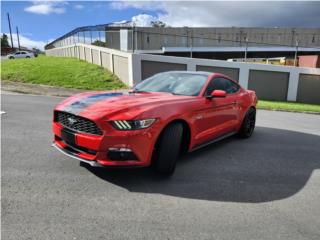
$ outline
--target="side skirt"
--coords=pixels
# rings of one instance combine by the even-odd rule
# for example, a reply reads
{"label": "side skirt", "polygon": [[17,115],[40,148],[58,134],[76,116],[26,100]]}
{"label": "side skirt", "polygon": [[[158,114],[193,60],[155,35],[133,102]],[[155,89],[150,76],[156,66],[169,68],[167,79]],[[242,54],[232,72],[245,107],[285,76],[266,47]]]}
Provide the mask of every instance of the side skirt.
{"label": "side skirt", "polygon": [[232,132],[228,133],[212,140],[196,146],[189,152],[192,152],[199,149],[207,146],[211,144],[215,143],[231,136],[235,135],[238,132]]}

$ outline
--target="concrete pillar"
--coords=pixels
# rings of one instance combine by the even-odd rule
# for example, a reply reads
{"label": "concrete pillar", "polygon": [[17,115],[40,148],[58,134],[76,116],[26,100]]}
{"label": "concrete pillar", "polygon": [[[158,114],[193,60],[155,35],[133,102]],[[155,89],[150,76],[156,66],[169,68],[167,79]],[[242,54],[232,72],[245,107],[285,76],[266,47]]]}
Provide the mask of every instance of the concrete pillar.
{"label": "concrete pillar", "polygon": [[102,68],[102,61],[101,50],[98,50],[99,64]]}
{"label": "concrete pillar", "polygon": [[93,62],[93,57],[92,48],[90,48],[90,58],[92,64]]}
{"label": "concrete pillar", "polygon": [[191,61],[187,63],[187,71],[196,71],[196,63],[193,61]]}
{"label": "concrete pillar", "polygon": [[287,101],[296,101],[297,99],[298,85],[299,81],[299,77],[300,75],[298,71],[291,71],[289,77],[288,90],[287,97]]}
{"label": "concrete pillar", "polygon": [[114,66],[113,61],[113,54],[111,53],[109,54],[110,60],[110,70],[113,74],[114,73],[114,69],[113,64]]}
{"label": "concrete pillar", "polygon": [[132,54],[129,59],[129,65],[131,65],[131,69],[129,69],[129,75],[131,72],[132,80],[132,85],[134,85],[142,81],[141,64],[141,55],[137,54]]}
{"label": "concrete pillar", "polygon": [[240,66],[239,73],[239,83],[243,88],[248,89],[249,73],[249,68],[246,66],[242,66],[241,68]]}

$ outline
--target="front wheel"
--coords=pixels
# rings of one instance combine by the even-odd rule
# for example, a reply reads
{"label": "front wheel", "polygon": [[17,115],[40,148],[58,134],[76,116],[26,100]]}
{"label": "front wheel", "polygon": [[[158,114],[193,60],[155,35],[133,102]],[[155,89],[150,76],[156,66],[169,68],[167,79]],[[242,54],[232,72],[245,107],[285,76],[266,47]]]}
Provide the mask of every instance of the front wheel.
{"label": "front wheel", "polygon": [[174,170],[175,170],[176,162],[180,152],[181,142],[182,141],[183,127],[181,123],[173,123],[166,127],[155,147],[154,159],[153,165],[156,171],[162,174],[169,175],[173,174]]}
{"label": "front wheel", "polygon": [[239,132],[239,135],[244,138],[247,138],[251,136],[253,132],[255,127],[256,115],[256,111],[254,108],[250,108],[246,114]]}
{"label": "front wheel", "polygon": [[9,56],[9,59],[13,59],[15,58],[11,56],[10,58]]}

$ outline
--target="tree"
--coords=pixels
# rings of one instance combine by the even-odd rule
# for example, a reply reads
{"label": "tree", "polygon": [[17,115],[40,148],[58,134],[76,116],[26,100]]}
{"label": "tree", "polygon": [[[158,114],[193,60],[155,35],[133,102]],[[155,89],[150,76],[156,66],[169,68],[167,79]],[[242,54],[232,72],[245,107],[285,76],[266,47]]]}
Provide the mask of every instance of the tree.
{"label": "tree", "polygon": [[92,44],[92,45],[104,47],[107,47],[107,44],[104,42],[99,40],[95,40]]}
{"label": "tree", "polygon": [[162,28],[167,27],[167,24],[161,21],[157,20],[158,21],[151,21],[152,28],[153,27],[158,28]]}
{"label": "tree", "polygon": [[1,48],[10,47],[8,40],[8,36],[5,34],[3,34],[1,38]]}
{"label": "tree", "polygon": [[42,53],[44,52],[39,49],[35,47],[33,47],[32,50],[34,52],[40,54],[38,53]]}

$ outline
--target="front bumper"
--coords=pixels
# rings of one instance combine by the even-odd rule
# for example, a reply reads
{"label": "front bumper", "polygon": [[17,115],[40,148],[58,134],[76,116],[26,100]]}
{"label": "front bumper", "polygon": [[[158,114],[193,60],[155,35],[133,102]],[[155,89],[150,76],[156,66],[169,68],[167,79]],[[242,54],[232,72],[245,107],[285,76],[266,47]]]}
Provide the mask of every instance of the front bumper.
{"label": "front bumper", "polygon": [[83,158],[81,158],[77,156],[73,153],[68,151],[69,150],[63,149],[59,147],[54,143],[53,142],[52,147],[53,147],[57,149],[59,151],[67,156],[79,161],[84,162],[94,167],[102,167],[104,166],[95,161],[90,161],[86,160]]}
{"label": "front bumper", "polygon": [[[64,154],[75,159],[89,164],[96,167],[111,166],[117,167],[124,166],[136,167],[149,166],[151,161],[153,147],[157,137],[156,131],[152,128],[135,131],[119,131],[112,129],[103,130],[103,135],[99,136],[76,132],[72,132],[74,139],[71,144],[63,133],[67,129],[59,123],[53,122],[54,141],[52,146],[54,147]],[[114,154],[109,154],[114,149],[131,149],[132,155],[123,159],[115,159]],[[130,156],[134,156],[131,160]],[[111,159],[110,156],[114,156]]]}

